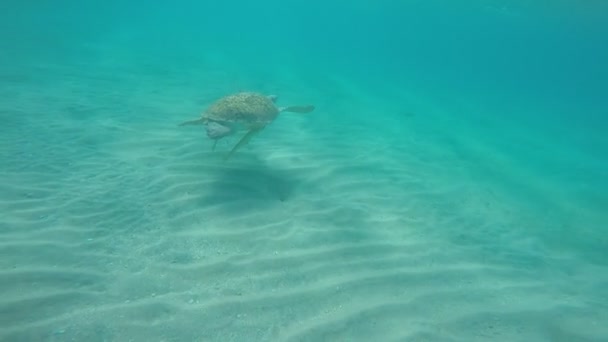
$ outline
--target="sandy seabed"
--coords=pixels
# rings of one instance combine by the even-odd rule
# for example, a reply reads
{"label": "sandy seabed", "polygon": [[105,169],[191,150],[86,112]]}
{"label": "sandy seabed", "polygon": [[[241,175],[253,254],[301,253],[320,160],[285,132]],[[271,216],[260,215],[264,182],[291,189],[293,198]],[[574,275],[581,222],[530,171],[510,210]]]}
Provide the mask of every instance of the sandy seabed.
{"label": "sandy seabed", "polygon": [[[608,337],[608,270],[600,249],[608,243],[595,229],[608,221],[601,208],[602,194],[590,201],[593,189],[563,173],[546,173],[547,167],[591,164],[562,144],[548,144],[548,139],[502,123],[479,119],[488,113],[478,108],[456,108],[401,88],[369,93],[342,75],[310,74],[299,84],[297,71],[279,73],[290,79],[237,76],[201,68],[200,74],[130,73],[112,66],[46,66],[26,75],[6,75],[2,91],[0,206],[0,341],[580,341],[599,341]],[[315,103],[317,110],[308,115],[284,114],[227,163],[221,161],[236,139],[221,142],[214,152],[201,127],[177,127],[179,122],[197,117],[212,100],[226,93],[245,89],[279,93],[281,104]]]}

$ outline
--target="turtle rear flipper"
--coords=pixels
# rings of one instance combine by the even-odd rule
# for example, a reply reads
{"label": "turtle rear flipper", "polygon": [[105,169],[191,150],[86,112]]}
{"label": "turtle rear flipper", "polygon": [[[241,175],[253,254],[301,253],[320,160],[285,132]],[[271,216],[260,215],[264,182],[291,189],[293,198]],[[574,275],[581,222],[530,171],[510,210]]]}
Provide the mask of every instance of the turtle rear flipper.
{"label": "turtle rear flipper", "polygon": [[226,161],[239,149],[244,146],[258,133],[265,127],[263,126],[259,126],[261,127],[255,127],[250,129],[239,141],[232,149],[229,153],[224,159],[224,161]]}
{"label": "turtle rear flipper", "polygon": [[287,111],[285,112],[303,113],[307,113],[311,112],[315,109],[315,105],[305,105],[301,106],[293,106],[281,107],[279,110],[282,112]]}

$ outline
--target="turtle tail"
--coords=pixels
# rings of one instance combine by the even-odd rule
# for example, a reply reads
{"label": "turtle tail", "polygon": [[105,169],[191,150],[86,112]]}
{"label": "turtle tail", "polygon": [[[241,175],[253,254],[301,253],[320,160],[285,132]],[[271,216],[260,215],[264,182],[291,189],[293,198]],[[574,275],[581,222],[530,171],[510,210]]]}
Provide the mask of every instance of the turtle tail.
{"label": "turtle tail", "polygon": [[201,118],[199,118],[199,119],[187,121],[180,123],[179,126],[192,125],[197,125],[204,124],[205,122],[205,120]]}

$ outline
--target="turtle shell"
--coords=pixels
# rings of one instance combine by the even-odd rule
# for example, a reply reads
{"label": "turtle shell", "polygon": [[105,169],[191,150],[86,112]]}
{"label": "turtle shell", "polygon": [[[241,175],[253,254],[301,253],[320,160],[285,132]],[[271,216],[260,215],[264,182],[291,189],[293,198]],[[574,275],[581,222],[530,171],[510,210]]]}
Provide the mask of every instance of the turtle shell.
{"label": "turtle shell", "polygon": [[262,94],[250,92],[242,92],[223,97],[210,105],[208,109],[203,113],[202,118],[218,122],[252,124],[267,124],[276,118],[279,113],[279,110],[270,98]]}

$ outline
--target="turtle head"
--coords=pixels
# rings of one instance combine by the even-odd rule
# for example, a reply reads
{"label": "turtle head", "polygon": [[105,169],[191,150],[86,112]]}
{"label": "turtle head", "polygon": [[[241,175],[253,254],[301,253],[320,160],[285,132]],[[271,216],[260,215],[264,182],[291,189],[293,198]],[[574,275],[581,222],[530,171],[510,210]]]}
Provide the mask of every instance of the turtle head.
{"label": "turtle head", "polygon": [[208,121],[206,125],[206,128],[207,136],[211,139],[217,140],[232,134],[233,133],[231,128],[230,127],[214,121]]}
{"label": "turtle head", "polygon": [[278,99],[278,95],[269,95],[267,96],[272,102],[276,102]]}

